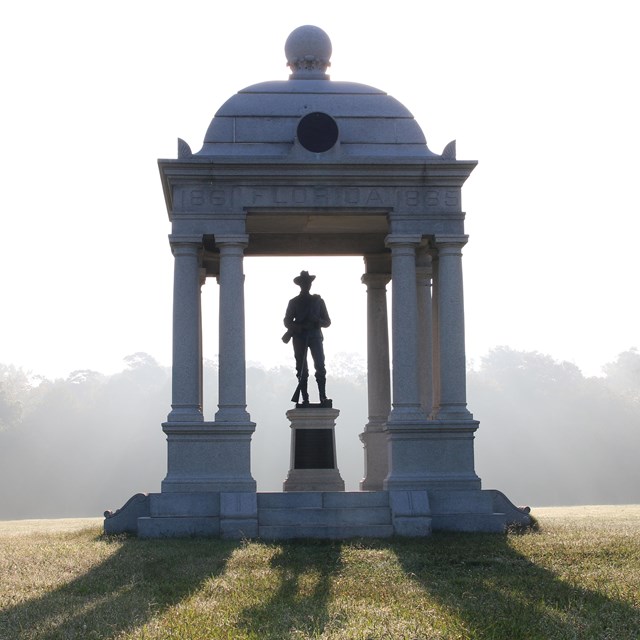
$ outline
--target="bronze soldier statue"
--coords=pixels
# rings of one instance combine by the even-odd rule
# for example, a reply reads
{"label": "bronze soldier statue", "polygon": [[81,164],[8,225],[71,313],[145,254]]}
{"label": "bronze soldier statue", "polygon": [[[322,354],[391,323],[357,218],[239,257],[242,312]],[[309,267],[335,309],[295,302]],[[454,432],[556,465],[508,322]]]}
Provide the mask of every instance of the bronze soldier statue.
{"label": "bronze soldier statue", "polygon": [[[311,352],[315,370],[315,377],[318,385],[320,405],[324,407],[332,407],[332,401],[326,397],[326,375],[322,328],[328,328],[331,323],[325,303],[320,295],[310,294],[311,285],[316,276],[310,274],[306,271],[301,271],[300,275],[292,281],[301,288],[300,294],[289,301],[284,320],[287,331],[282,338],[285,343],[292,339],[296,364],[296,370],[298,385],[291,400],[299,406],[310,406],[307,384],[309,374],[307,362],[307,350]],[[302,394],[302,403],[298,402]]]}

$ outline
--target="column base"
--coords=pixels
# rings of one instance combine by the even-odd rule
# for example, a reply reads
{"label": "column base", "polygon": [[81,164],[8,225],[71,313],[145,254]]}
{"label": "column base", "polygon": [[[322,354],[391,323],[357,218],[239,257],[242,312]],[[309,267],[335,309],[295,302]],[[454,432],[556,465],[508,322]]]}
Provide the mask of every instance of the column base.
{"label": "column base", "polygon": [[472,420],[468,421],[450,422],[425,420],[421,423],[388,424],[386,430],[389,439],[390,471],[383,485],[385,490],[414,490],[437,489],[465,490],[480,489],[481,482],[474,470],[474,453],[473,446],[474,434],[480,423]]}
{"label": "column base", "polygon": [[224,476],[210,476],[206,477],[198,476],[168,476],[161,483],[161,493],[191,493],[214,492],[256,492],[257,488],[256,481],[251,477],[245,480],[237,479],[230,479]]}
{"label": "column base", "polygon": [[250,473],[250,449],[251,437],[255,429],[255,423],[250,422],[232,423],[204,422],[197,423],[167,422],[162,425],[163,431],[167,434],[168,448],[168,473],[162,484],[162,492],[239,492],[256,491],[256,483]]}
{"label": "column base", "polygon": [[200,423],[204,422],[204,419],[201,408],[194,405],[187,406],[174,406],[167,417],[167,423]]}
{"label": "column base", "polygon": [[466,404],[444,404],[434,409],[429,417],[429,420],[444,422],[473,421],[473,415],[467,408]]}
{"label": "column base", "polygon": [[244,407],[222,407],[215,413],[215,423],[225,424],[245,424],[250,422],[250,415]]}
{"label": "column base", "polygon": [[378,491],[383,489],[383,483],[388,473],[387,435],[384,431],[385,423],[370,423],[365,426],[365,431],[359,435],[360,439],[364,446],[365,468],[365,477],[360,481],[359,486],[361,491]]}
{"label": "column base", "polygon": [[407,406],[393,406],[387,421],[387,426],[396,425],[401,426],[407,424],[423,424],[427,419],[420,406],[421,405],[409,405]]}

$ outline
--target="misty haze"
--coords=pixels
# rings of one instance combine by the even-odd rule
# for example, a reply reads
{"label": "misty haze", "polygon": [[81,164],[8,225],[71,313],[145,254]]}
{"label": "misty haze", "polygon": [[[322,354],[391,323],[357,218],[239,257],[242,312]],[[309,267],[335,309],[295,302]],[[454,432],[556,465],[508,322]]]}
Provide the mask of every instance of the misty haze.
{"label": "misty haze", "polygon": [[[535,352],[523,352],[501,347],[490,351],[468,375],[468,406],[481,425],[476,437],[476,470],[486,488],[503,488],[516,503],[534,506],[588,504],[640,503],[640,466],[636,460],[640,446],[640,353],[632,348],[604,367],[603,377],[585,377],[575,365]],[[119,508],[135,492],[157,492],[166,473],[166,443],[161,427],[170,407],[171,372],[146,353],[136,353],[125,358],[122,372],[109,376],[93,371],[74,371],[66,379],[46,380],[12,366],[0,365],[0,519],[100,516],[106,508]],[[260,491],[281,491],[289,466],[290,428],[285,417],[296,376],[288,366],[268,370],[250,364],[247,370],[247,407],[257,426],[252,443],[252,472]],[[366,369],[358,357],[345,354],[328,363],[328,392],[341,412],[336,428],[338,464],[348,490],[356,490],[363,475],[363,449],[358,437],[367,421]],[[211,417],[216,411],[217,369],[213,362],[205,362],[205,417]]]}

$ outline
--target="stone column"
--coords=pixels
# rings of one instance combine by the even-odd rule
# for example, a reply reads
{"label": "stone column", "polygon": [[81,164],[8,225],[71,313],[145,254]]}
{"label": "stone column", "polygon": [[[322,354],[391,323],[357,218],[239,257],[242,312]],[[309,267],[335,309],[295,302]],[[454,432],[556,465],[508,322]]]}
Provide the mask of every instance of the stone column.
{"label": "stone column", "polygon": [[216,236],[216,244],[220,253],[220,270],[219,274],[220,294],[219,317],[219,385],[218,410],[215,417],[215,422],[247,423],[251,418],[246,410],[246,377],[243,254],[248,242],[248,235],[237,236]]}
{"label": "stone column", "polygon": [[[367,273],[362,276],[362,282],[367,286],[367,360],[368,382],[368,422],[360,438],[364,445],[365,461],[365,475],[360,484],[360,490],[382,490],[384,480],[388,472],[386,435],[383,431],[391,409],[390,388],[389,345],[386,288],[391,276],[387,273]],[[367,261],[367,270],[371,267]]]}
{"label": "stone column", "polygon": [[439,315],[438,264],[437,251],[431,255],[432,275],[432,298],[431,296],[432,310],[431,318],[432,320],[432,331],[431,335],[432,351],[432,410],[428,417],[433,417],[438,411],[440,400],[440,351],[439,328]]}
{"label": "stone column", "polygon": [[439,355],[439,399],[438,406],[434,412],[434,418],[441,420],[473,420],[472,416],[466,406],[466,369],[464,323],[464,305],[461,251],[468,236],[436,237],[436,246],[438,253],[438,333]]}
{"label": "stone column", "polygon": [[[201,413],[199,422],[169,422],[162,425],[168,441],[168,473],[162,484],[162,493],[199,493],[222,492],[220,501],[230,500],[233,504],[249,506],[249,520],[254,520],[251,509],[253,502],[238,494],[256,491],[256,484],[250,472],[250,443],[255,427],[246,411],[244,324],[244,277],[242,271],[243,250],[248,238],[244,236],[216,237],[216,242],[220,250],[220,301],[219,408],[214,422],[203,421]],[[199,319],[182,328],[184,340],[191,345],[190,350],[200,355],[199,338],[202,324]],[[179,510],[179,517],[195,516],[193,523],[182,520],[183,526],[198,527],[200,520],[197,516],[200,508],[196,505],[192,511]],[[190,369],[190,378],[198,385],[201,378],[201,369],[198,363]],[[193,276],[193,286],[199,291],[200,273],[196,267]],[[235,519],[230,519],[224,526],[234,528]],[[237,517],[246,526],[243,514]],[[221,533],[227,535],[221,523]]]}
{"label": "stone column", "polygon": [[432,319],[431,277],[432,275],[431,258],[426,252],[422,251],[418,256],[417,267],[418,329],[419,379],[420,399],[422,410],[426,416],[430,415],[433,404],[433,360],[432,337],[433,326]]}
{"label": "stone column", "polygon": [[199,368],[200,404],[203,410],[203,416],[205,411],[204,402],[204,367],[203,344],[202,306],[202,288],[206,283],[206,268],[200,268],[200,293],[198,298],[199,306],[199,345],[200,349],[199,360],[200,367]]}
{"label": "stone column", "polygon": [[406,235],[392,234],[386,237],[386,245],[391,248],[392,262],[392,327],[393,359],[392,363],[393,393],[392,408],[388,421],[389,428],[394,423],[419,422],[425,419],[421,409],[418,381],[418,305],[416,281],[416,249],[421,239],[420,235]]}
{"label": "stone column", "polygon": [[168,416],[168,422],[203,422],[202,404],[201,369],[200,259],[202,250],[202,237],[179,237],[171,236],[170,240],[174,259],[173,326],[172,400],[172,409]]}
{"label": "stone column", "polygon": [[393,388],[392,409],[384,429],[387,435],[388,473],[383,484],[383,489],[391,491],[421,488],[429,467],[425,468],[424,437],[427,421],[421,407],[418,379],[418,299],[416,281],[416,250],[421,240],[420,235],[405,235],[393,234],[386,237],[386,245],[391,248],[392,268],[392,368]]}

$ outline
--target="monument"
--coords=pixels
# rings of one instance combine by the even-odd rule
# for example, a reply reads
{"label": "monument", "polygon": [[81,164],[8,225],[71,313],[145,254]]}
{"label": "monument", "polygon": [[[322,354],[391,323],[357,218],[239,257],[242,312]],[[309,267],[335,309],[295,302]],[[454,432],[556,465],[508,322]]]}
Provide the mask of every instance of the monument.
{"label": "monument", "polygon": [[[283,486],[283,491],[344,491],[345,486],[338,470],[335,439],[335,422],[339,414],[326,394],[326,372],[322,329],[330,326],[331,322],[325,302],[319,295],[309,293],[316,276],[303,271],[292,281],[301,288],[299,295],[289,301],[284,320],[287,329],[282,341],[293,343],[298,384],[291,400],[297,405],[286,414],[291,423],[291,436],[290,469]],[[310,403],[308,389],[308,352],[312,357],[318,389],[319,402],[315,404]]]}
{"label": "monument", "polygon": [[[427,535],[433,530],[502,531],[510,524],[528,524],[529,516],[496,490],[483,489],[474,467],[474,439],[479,423],[467,408],[466,397],[462,249],[467,242],[460,190],[477,163],[457,159],[454,141],[438,155],[429,149],[420,126],[402,104],[379,89],[356,83],[330,81],[331,41],[318,27],[304,26],[294,30],[285,43],[289,80],[256,83],[230,98],[215,114],[198,153],[179,140],[177,159],[158,161],[171,228],[169,240],[174,259],[173,366],[171,411],[162,427],[168,442],[168,472],[159,494],[137,494],[121,510],[105,513],[105,532],[131,531],[142,537],[201,535],[268,538]],[[362,435],[366,471],[358,492],[344,492],[337,481],[327,488],[305,483],[293,473],[291,489],[280,493],[258,493],[250,471],[251,437],[256,427],[246,408],[243,257],[281,255],[363,256],[367,304],[369,418]],[[204,418],[202,403],[202,337],[200,287],[217,280],[220,298],[218,411],[212,421]],[[333,426],[337,415],[320,388],[320,407],[300,406],[288,412],[308,412],[293,431],[316,430],[319,410]],[[335,467],[335,460],[313,458],[315,433],[300,450],[308,471]],[[317,343],[313,358],[318,384],[324,381]],[[305,406],[305,372],[300,358],[298,390]],[[392,283],[390,324],[387,314],[386,284]]]}

